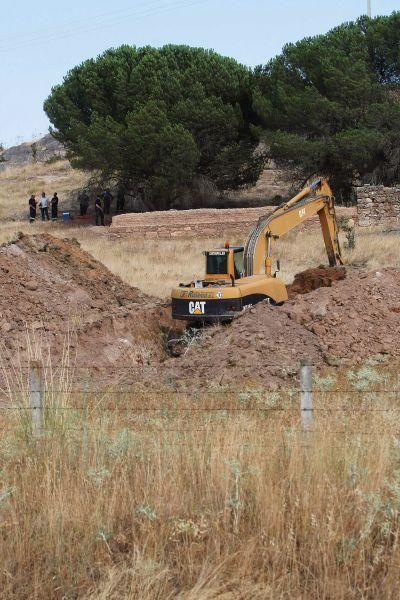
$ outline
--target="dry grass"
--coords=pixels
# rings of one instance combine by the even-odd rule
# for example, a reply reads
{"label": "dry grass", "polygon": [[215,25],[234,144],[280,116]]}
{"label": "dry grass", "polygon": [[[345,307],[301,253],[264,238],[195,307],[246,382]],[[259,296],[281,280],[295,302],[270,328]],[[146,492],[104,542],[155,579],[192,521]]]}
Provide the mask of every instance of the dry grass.
{"label": "dry grass", "polygon": [[[398,598],[400,554],[400,458],[398,397],[400,392],[399,376],[371,363],[346,374],[342,382],[326,376],[317,378],[315,432],[308,446],[299,430],[298,391],[218,388],[206,397],[197,388],[178,394],[168,390],[144,391],[138,388],[125,396],[121,387],[109,391],[98,388],[101,373],[86,381],[86,394],[72,390],[64,372],[48,373],[50,391],[44,436],[34,440],[23,410],[0,409],[0,598],[104,598],[210,600]],[[10,240],[18,230],[35,233],[44,231],[80,239],[82,246],[128,282],[153,295],[166,296],[172,286],[203,273],[202,251],[222,240],[145,241],[140,239],[109,239],[103,230],[71,228],[45,223],[8,222],[0,228],[0,241]],[[376,229],[358,230],[356,250],[344,253],[346,259],[372,269],[400,265],[398,233],[385,234]],[[293,233],[276,245],[286,282],[298,271],[326,262],[320,232]],[[10,398],[13,403],[25,401],[22,372],[17,370],[8,383],[22,392]],[[0,211],[8,211],[8,197],[18,197],[3,173]],[[44,186],[35,180],[35,192]],[[23,187],[29,185],[28,169]],[[350,392],[332,393],[336,388]]]}
{"label": "dry grass", "polygon": [[[45,435],[39,440],[33,439],[24,420],[13,416],[12,411],[0,411],[2,433],[0,441],[1,598],[128,598],[145,600],[179,598],[186,600],[308,598],[397,598],[399,586],[400,481],[398,468],[400,453],[396,434],[400,425],[398,412],[370,409],[397,408],[392,394],[370,394],[370,387],[399,391],[399,381],[370,365],[348,374],[347,388],[365,392],[331,394],[337,383],[328,378],[318,380],[318,386],[325,391],[316,397],[315,433],[308,446],[299,431],[297,393],[218,389],[205,398],[198,389],[189,395],[136,391],[132,396],[118,396],[118,411],[106,409],[116,405],[112,391],[67,396],[62,410],[48,411]],[[215,410],[193,412],[187,409],[206,406]],[[53,386],[61,386],[53,373]]]}
{"label": "dry grass", "polygon": [[[109,241],[91,234],[87,237],[82,233],[78,237],[84,249],[103,262],[112,272],[117,274],[129,284],[138,287],[147,293],[162,297],[168,296],[172,287],[176,286],[178,282],[187,282],[202,276],[205,268],[203,251],[220,245],[226,234],[217,239],[185,240],[168,241],[163,240],[154,241],[135,239]],[[300,232],[290,234],[277,243],[275,257],[281,259],[281,275],[287,284],[292,282],[295,274],[303,270],[323,264],[327,264],[327,259],[320,231],[316,230],[305,233]],[[368,269],[382,268],[386,266],[400,266],[399,233],[384,234],[371,228],[367,230],[358,229],[357,244],[355,251],[343,251],[346,263],[362,265]],[[244,243],[236,236],[230,236],[232,243]]]}
{"label": "dry grass", "polygon": [[[165,240],[145,240],[134,236],[130,238],[110,239],[103,228],[89,227],[71,227],[61,224],[44,223],[38,222],[32,226],[25,221],[4,223],[0,230],[0,242],[8,241],[14,237],[17,231],[28,233],[48,232],[60,237],[76,237],[84,248],[126,282],[149,294],[160,297],[169,296],[171,288],[180,282],[187,282],[204,274],[204,260],[203,251],[219,245],[228,237],[232,243],[244,243],[237,235],[229,236],[229,232],[221,232],[221,238]],[[343,255],[346,263],[361,266],[371,270],[391,266],[400,267],[400,254],[398,249],[400,240],[400,231],[383,232],[379,226],[374,228],[358,228],[356,238],[356,249],[350,251],[345,248],[345,239],[342,240]],[[287,284],[292,281],[295,274],[303,270],[323,264],[328,264],[320,230],[317,229],[305,232],[292,232],[276,243],[273,249],[274,257],[281,260],[281,276]]]}
{"label": "dry grass", "polygon": [[31,164],[26,166],[10,168],[0,171],[0,218],[20,217],[24,214],[28,215],[28,200],[31,194],[35,193],[38,199],[43,190],[49,196],[57,191],[61,204],[67,195],[85,185],[88,175],[80,171],[73,170],[67,160],[61,160],[50,164],[42,163]]}
{"label": "dry grass", "polygon": [[[187,282],[202,275],[204,271],[203,250],[219,245],[228,237],[232,243],[243,243],[246,235],[241,238],[223,230],[219,239],[184,240],[145,240],[135,237],[124,239],[109,239],[102,228],[69,227],[64,225],[38,222],[31,227],[25,220],[4,221],[0,229],[0,242],[10,241],[18,231],[29,233],[49,232],[62,237],[76,237],[85,249],[128,283],[152,295],[163,297],[168,296],[171,288],[180,282]],[[37,164],[19,168],[10,169],[0,172],[0,216],[6,217],[27,212],[27,200],[31,192],[39,193],[46,188],[49,194],[56,185],[61,201],[72,190],[78,189],[87,181],[87,175],[72,169],[67,161],[59,161],[53,164]],[[326,264],[326,256],[320,231],[317,229],[305,232],[292,232],[276,243],[273,256],[281,260],[281,275],[286,283],[290,283],[297,272],[321,264]],[[385,233],[379,228],[358,228],[355,251],[344,251],[344,258],[348,264],[356,263],[371,270],[388,266],[400,266],[399,239],[399,230]]]}

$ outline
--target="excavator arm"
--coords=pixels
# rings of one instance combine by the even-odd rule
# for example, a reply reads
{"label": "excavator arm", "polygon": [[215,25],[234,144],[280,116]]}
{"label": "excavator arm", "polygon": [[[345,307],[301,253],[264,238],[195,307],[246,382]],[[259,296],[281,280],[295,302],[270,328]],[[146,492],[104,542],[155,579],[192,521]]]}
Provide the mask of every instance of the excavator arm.
{"label": "excavator arm", "polygon": [[338,229],[336,219],[333,194],[326,180],[320,177],[289,201],[279,206],[269,216],[261,218],[250,233],[245,245],[244,258],[245,276],[264,274],[271,275],[271,243],[313,216],[318,214],[330,266],[336,266],[343,263],[338,237]]}

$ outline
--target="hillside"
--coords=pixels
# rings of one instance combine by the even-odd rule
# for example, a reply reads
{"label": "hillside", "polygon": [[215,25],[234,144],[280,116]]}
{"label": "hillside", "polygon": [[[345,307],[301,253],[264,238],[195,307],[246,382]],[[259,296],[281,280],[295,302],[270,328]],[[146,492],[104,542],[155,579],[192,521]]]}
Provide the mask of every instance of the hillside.
{"label": "hillside", "polygon": [[66,153],[63,147],[50,133],[41,138],[7,148],[0,155],[0,171],[5,169],[23,166],[38,163],[44,163],[58,159],[65,158]]}
{"label": "hillside", "polygon": [[0,218],[4,219],[23,220],[27,219],[28,211],[28,200],[31,194],[35,193],[38,199],[43,190],[48,196],[52,195],[56,190],[60,199],[60,208],[62,209],[70,206],[71,202],[75,201],[80,188],[84,186],[88,179],[88,175],[78,170],[73,169],[68,161],[64,159],[49,163],[43,162],[30,163],[19,166],[8,166],[0,170]]}
{"label": "hillside", "polygon": [[[0,156],[0,218],[25,219],[27,212],[26,208],[29,196],[32,192],[38,196],[44,190],[49,195],[57,191],[62,209],[67,210],[71,208],[77,210],[76,200],[79,189],[86,185],[90,175],[84,172],[72,168],[65,156],[65,150],[50,134],[40,139],[8,148]],[[248,187],[238,192],[227,193],[223,198],[215,199],[216,205],[243,206],[260,206],[279,202],[292,193],[293,179],[291,172],[276,168],[273,163],[269,163],[255,186]],[[125,205],[128,210],[136,209],[142,204],[127,196]],[[212,207],[212,201],[206,204]]]}

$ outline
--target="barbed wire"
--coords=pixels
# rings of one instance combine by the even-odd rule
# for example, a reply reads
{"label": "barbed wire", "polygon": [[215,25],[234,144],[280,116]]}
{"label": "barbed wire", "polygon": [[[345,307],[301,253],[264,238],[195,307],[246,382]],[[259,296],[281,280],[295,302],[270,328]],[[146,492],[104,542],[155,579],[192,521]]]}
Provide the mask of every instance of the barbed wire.
{"label": "barbed wire", "polygon": [[[400,407],[375,408],[359,407],[316,407],[312,408],[288,407],[232,407],[228,406],[208,407],[185,407],[167,406],[145,407],[95,406],[88,405],[82,406],[69,406],[57,405],[45,406],[40,410],[49,411],[79,411],[96,410],[115,412],[134,412],[138,413],[142,412],[161,411],[169,410],[173,412],[197,413],[202,412],[298,412],[326,412],[330,413],[335,412],[354,412],[358,413],[365,412],[381,413],[390,412],[400,412]],[[35,410],[37,407],[17,405],[19,406],[0,406],[0,411],[28,411]]]}
{"label": "barbed wire", "polygon": [[[59,365],[57,366],[51,363],[49,364],[33,365],[37,361],[33,358],[32,361],[21,363],[15,366],[9,365],[0,366],[0,372],[3,370],[9,370],[28,369],[33,367],[36,369],[44,370],[49,369],[58,371],[61,370],[84,370],[97,369],[120,370],[130,370],[146,366],[139,363],[134,363],[127,365],[120,365],[113,363],[108,363],[81,365],[83,364],[75,365]],[[288,365],[284,365],[280,364],[270,364],[266,365],[266,368],[279,368],[287,370],[298,370],[298,365],[294,364]]]}
{"label": "barbed wire", "polygon": [[[304,436],[304,434],[317,435],[326,435],[355,437],[359,436],[375,438],[382,438],[383,436],[395,438],[400,438],[400,431],[369,431],[347,430],[308,430],[288,428],[286,429],[265,429],[258,431],[253,428],[251,429],[235,429],[234,434],[252,434],[256,433],[271,434],[279,434],[286,435],[286,442],[291,442],[290,436],[298,434]],[[43,433],[62,434],[66,432],[73,432],[88,433],[92,432],[101,433],[118,432],[129,431],[130,433],[152,435],[156,433],[163,434],[169,433],[180,434],[188,434],[203,433],[207,434],[220,433],[222,429],[199,428],[201,429],[162,429],[158,428],[144,429],[143,428],[137,429],[125,427],[65,427],[63,426],[58,429],[57,427],[51,428],[47,427],[39,429]],[[210,438],[209,443],[215,443],[215,438]],[[157,438],[157,443],[164,440]],[[2,430],[7,431],[7,427],[3,427]]]}
{"label": "barbed wire", "polygon": [[[248,388],[236,390],[224,389],[194,389],[187,389],[183,390],[167,389],[156,390],[143,388],[139,387],[135,388],[132,384],[129,388],[116,390],[112,388],[107,388],[100,390],[83,388],[78,389],[74,388],[45,388],[29,391],[44,393],[42,394],[50,395],[55,393],[73,395],[102,395],[117,396],[134,394],[163,395],[190,395],[195,397],[199,396],[223,394],[221,395],[239,396],[244,394],[249,395],[278,395],[292,396],[300,391],[296,389],[279,390],[259,388]],[[354,389],[320,390],[316,389],[310,390],[315,395],[346,394],[396,394],[400,395],[400,389],[387,389],[365,388],[360,390]],[[6,391],[0,389],[0,394],[6,395],[15,394],[15,395],[28,393],[27,386],[23,388],[10,388]]]}

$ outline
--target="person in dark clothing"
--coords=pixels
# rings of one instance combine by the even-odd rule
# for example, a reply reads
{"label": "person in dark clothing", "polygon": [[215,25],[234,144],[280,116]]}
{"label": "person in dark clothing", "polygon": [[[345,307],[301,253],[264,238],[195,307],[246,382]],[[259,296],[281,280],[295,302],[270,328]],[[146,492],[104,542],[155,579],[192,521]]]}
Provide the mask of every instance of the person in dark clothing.
{"label": "person in dark clothing", "polygon": [[101,225],[104,226],[104,212],[101,204],[101,200],[100,196],[97,196],[95,203],[96,222],[96,226],[100,225],[99,224],[99,219]]}
{"label": "person in dark clothing", "polygon": [[117,203],[116,212],[123,212],[125,203],[125,195],[123,190],[121,189],[119,189],[117,195]]}
{"label": "person in dark clothing", "polygon": [[34,222],[36,218],[37,204],[34,193],[32,194],[29,200],[29,217],[30,223]]}
{"label": "person in dark clothing", "polygon": [[59,201],[57,193],[54,193],[54,194],[51,200],[51,217],[52,221],[53,221],[57,220],[58,216],[58,201]]}
{"label": "person in dark clothing", "polygon": [[86,216],[89,205],[89,198],[88,193],[84,192],[79,195],[80,211],[80,216]]}
{"label": "person in dark clothing", "polygon": [[110,211],[111,203],[113,199],[113,197],[109,190],[105,190],[102,195],[104,203],[104,214],[110,214]]}

